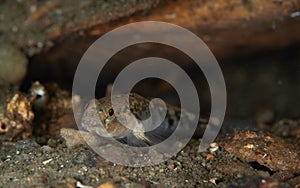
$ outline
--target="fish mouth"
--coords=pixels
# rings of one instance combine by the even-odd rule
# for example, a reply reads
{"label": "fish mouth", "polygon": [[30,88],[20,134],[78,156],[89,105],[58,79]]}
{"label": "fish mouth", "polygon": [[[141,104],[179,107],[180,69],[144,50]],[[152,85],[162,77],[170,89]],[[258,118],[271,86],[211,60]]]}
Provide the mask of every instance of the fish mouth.
{"label": "fish mouth", "polygon": [[118,125],[120,126],[112,127],[107,128],[108,135],[109,133],[113,138],[118,139],[126,138],[131,131],[126,127],[122,125]]}

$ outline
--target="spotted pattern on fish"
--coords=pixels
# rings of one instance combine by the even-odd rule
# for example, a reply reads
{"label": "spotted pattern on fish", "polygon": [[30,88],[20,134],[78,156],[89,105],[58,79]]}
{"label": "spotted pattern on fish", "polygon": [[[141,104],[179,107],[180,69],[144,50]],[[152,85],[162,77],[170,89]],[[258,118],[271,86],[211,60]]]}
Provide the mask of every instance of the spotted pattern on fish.
{"label": "spotted pattern on fish", "polygon": [[[181,109],[172,105],[165,103],[167,108],[167,112],[164,120],[159,127],[154,130],[146,132],[139,132],[133,131],[122,125],[118,120],[115,115],[115,113],[111,103],[111,97],[105,97],[88,104],[84,112],[81,123],[83,128],[89,131],[103,136],[104,134],[103,129],[100,128],[99,122],[92,118],[99,118],[103,126],[110,135],[115,138],[130,145],[139,146],[146,146],[153,145],[159,143],[165,139],[172,134],[179,122],[181,113],[186,125],[187,124],[195,120],[196,116],[185,111],[181,111]],[[120,112],[119,117],[126,118],[130,112],[135,116],[138,121],[147,120],[151,115],[149,107],[150,104],[150,100],[135,93],[129,93],[129,109],[125,106],[123,99],[128,95],[118,95],[114,96],[117,104],[121,104],[122,107]],[[157,108],[155,112],[158,113],[163,109]],[[92,110],[96,110],[96,115]]]}

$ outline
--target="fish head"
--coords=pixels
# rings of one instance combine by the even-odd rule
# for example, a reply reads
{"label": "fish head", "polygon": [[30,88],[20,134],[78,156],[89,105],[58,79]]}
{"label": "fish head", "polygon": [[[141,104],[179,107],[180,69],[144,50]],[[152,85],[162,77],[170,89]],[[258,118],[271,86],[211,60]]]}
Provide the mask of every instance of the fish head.
{"label": "fish head", "polygon": [[105,137],[113,137],[118,139],[126,137],[130,130],[125,126],[120,123],[117,118],[109,97],[104,97],[104,98],[97,100],[91,100],[87,105],[81,120],[81,124],[83,128],[90,132],[95,133],[100,136]]}

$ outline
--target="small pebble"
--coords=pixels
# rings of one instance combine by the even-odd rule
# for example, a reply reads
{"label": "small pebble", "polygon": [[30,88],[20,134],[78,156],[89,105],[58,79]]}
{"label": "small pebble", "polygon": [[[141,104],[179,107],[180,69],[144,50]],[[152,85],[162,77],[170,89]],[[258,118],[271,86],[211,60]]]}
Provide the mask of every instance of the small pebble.
{"label": "small pebble", "polygon": [[44,165],[45,165],[49,163],[54,159],[51,158],[42,162]]}
{"label": "small pebble", "polygon": [[111,182],[106,182],[102,184],[97,187],[98,188],[116,188],[116,185]]}
{"label": "small pebble", "polygon": [[92,188],[92,186],[83,185],[80,181],[77,181],[76,183],[76,187],[79,188]]}
{"label": "small pebble", "polygon": [[46,145],[45,145],[41,147],[41,149],[43,152],[44,153],[49,153],[53,151],[53,148],[50,147]]}
{"label": "small pebble", "polygon": [[213,153],[219,149],[219,147],[217,143],[214,142],[210,144],[210,148],[209,149],[211,153]]}
{"label": "small pebble", "polygon": [[73,163],[79,165],[77,164],[82,164],[89,159],[86,153],[80,152],[81,153],[77,153],[73,158]]}
{"label": "small pebble", "polygon": [[5,43],[1,43],[0,46],[0,79],[1,79],[8,83],[13,84],[18,84],[22,81],[25,76],[27,72],[27,66],[28,62],[27,58],[19,49],[14,46],[10,44]]}

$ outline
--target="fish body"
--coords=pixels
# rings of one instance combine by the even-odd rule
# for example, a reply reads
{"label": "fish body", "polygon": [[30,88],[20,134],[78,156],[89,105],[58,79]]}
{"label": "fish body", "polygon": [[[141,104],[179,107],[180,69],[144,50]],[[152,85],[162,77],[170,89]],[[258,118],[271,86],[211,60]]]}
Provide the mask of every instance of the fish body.
{"label": "fish body", "polygon": [[[139,131],[135,131],[126,127],[120,122],[116,116],[116,113],[111,102],[111,97],[105,97],[98,100],[92,100],[86,107],[81,122],[82,128],[99,136],[110,137],[134,146],[147,146],[157,144],[169,137],[175,130],[182,115],[183,124],[191,124],[198,116],[192,114],[168,103],[165,103],[166,107],[166,114],[161,124],[154,130],[144,132],[143,130]],[[155,114],[163,113],[162,108],[154,108],[154,112],[150,110],[151,100],[135,93],[129,93],[129,108],[126,106],[123,99],[128,96],[122,94],[114,96],[116,103],[122,107],[118,110],[119,114],[118,117],[129,121],[125,122],[134,126],[132,127],[138,126],[143,121],[151,117],[151,112]],[[135,121],[129,120],[129,113],[133,114],[136,120]],[[204,123],[208,122],[205,119],[200,119]]]}

